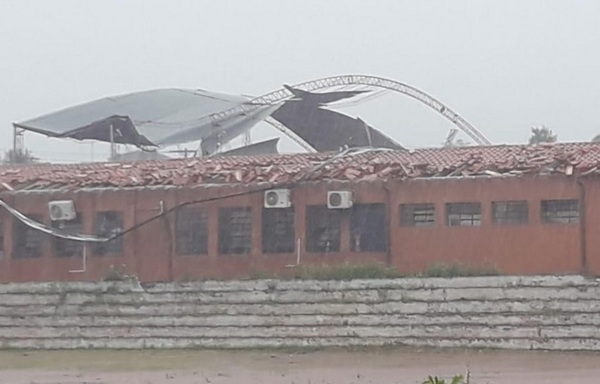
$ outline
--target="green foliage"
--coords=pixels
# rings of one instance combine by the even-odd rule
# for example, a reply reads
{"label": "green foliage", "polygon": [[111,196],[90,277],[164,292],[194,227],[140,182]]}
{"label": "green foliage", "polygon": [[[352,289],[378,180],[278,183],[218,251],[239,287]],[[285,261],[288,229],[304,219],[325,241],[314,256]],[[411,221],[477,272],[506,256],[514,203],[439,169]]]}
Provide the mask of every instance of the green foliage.
{"label": "green foliage", "polygon": [[2,160],[3,164],[28,164],[37,162],[38,158],[33,156],[32,152],[26,149],[25,150],[15,151],[11,149],[6,151]]}
{"label": "green foliage", "polygon": [[538,127],[532,127],[531,130],[532,134],[529,140],[530,145],[542,143],[552,143],[557,141],[557,135],[552,132],[554,131],[543,125]]}
{"label": "green foliage", "polygon": [[364,279],[391,278],[403,277],[395,268],[391,268],[381,264],[373,263],[362,264],[350,263],[332,266],[325,265],[307,266],[299,266],[294,268],[291,277],[295,279],[312,280],[341,280]]}
{"label": "green foliage", "polygon": [[468,378],[466,381],[463,375],[455,375],[452,379],[451,381],[447,381],[444,379],[442,379],[437,376],[430,376],[421,384],[468,384]]}
{"label": "green foliage", "polygon": [[499,275],[500,273],[495,267],[472,267],[457,263],[448,264],[442,263],[434,263],[427,268],[423,273],[419,274],[420,277],[442,277],[446,278],[457,277],[482,276],[490,276]]}
{"label": "green foliage", "polygon": [[342,280],[365,279],[388,279],[410,277],[442,277],[446,278],[457,277],[482,276],[489,276],[500,275],[500,273],[495,267],[472,267],[457,263],[446,264],[444,263],[435,263],[428,267],[424,272],[414,275],[403,274],[395,268],[386,266],[379,263],[353,263],[348,262],[338,265],[301,265],[290,268],[285,273],[277,273],[261,271],[254,271],[246,279],[251,280],[274,279],[288,280],[290,279],[305,280]]}
{"label": "green foliage", "polygon": [[103,281],[127,281],[135,277],[126,273],[126,265],[117,266],[111,265],[108,270],[105,274]]}

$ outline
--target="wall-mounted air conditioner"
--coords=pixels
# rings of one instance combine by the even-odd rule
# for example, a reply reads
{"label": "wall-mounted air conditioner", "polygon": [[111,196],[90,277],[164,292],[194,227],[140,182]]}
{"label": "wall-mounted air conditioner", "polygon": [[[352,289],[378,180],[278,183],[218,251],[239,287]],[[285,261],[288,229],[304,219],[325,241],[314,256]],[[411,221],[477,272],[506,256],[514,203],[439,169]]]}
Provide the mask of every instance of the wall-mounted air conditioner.
{"label": "wall-mounted air conditioner", "polygon": [[67,221],[72,220],[76,218],[76,213],[73,201],[71,200],[63,200],[61,201],[50,201],[48,204],[50,219],[53,221]]}
{"label": "wall-mounted air conditioner", "polygon": [[290,189],[274,189],[265,191],[264,196],[264,208],[287,208],[292,206],[291,202],[290,193]]}
{"label": "wall-mounted air conditioner", "polygon": [[351,208],[353,204],[352,195],[352,191],[328,191],[327,198],[327,205],[329,209],[346,209]]}

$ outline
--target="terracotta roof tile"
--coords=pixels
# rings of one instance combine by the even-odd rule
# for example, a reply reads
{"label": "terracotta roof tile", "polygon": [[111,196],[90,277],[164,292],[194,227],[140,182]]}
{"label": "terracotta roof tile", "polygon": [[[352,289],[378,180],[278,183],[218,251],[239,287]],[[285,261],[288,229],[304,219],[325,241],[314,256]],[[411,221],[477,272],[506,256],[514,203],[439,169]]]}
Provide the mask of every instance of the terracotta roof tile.
{"label": "terracotta roof tile", "polygon": [[0,167],[0,189],[68,188],[73,189],[93,187],[180,186],[208,183],[254,183],[258,182],[283,183],[305,180],[345,180],[402,179],[420,177],[466,176],[535,173],[590,173],[600,171],[600,143],[562,143],[531,146],[515,145],[428,149],[373,152],[367,152],[341,157],[335,153],[301,154],[158,160],[149,160],[132,163],[41,164],[37,165]]}

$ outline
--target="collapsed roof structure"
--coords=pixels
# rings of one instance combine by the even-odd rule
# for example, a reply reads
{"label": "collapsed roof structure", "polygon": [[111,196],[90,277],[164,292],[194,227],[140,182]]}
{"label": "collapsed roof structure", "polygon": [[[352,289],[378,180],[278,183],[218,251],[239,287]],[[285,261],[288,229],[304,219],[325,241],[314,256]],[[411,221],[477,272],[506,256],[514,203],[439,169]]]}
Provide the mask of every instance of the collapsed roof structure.
{"label": "collapsed roof structure", "polygon": [[[267,122],[290,137],[310,152],[332,151],[347,147],[370,147],[402,149],[400,144],[359,119],[331,110],[339,101],[364,97],[376,88],[402,93],[425,104],[450,121],[474,139],[477,144],[489,144],[488,140],[477,130],[440,101],[411,86],[391,80],[370,76],[348,75],[331,77],[288,86],[256,98],[189,89],[159,89],[103,98],[14,124],[15,129],[36,132],[51,137],[101,141],[116,144],[131,144],[143,149],[158,148],[199,141],[201,155],[212,155],[222,151],[223,146],[248,131],[261,121]],[[254,154],[258,148],[273,150],[271,144],[254,147]]]}
{"label": "collapsed roof structure", "polygon": [[492,177],[531,175],[579,175],[596,174],[600,172],[600,143],[554,143],[534,145],[508,145],[408,150],[351,149],[338,153],[307,153],[276,155],[221,157],[209,157],[190,159],[150,160],[127,163],[44,164],[24,166],[0,166],[0,192],[15,191],[77,190],[84,188],[180,187],[203,185],[268,183],[280,185],[305,181],[345,181],[349,182],[395,180],[404,180],[422,178],[475,177],[475,176]]}

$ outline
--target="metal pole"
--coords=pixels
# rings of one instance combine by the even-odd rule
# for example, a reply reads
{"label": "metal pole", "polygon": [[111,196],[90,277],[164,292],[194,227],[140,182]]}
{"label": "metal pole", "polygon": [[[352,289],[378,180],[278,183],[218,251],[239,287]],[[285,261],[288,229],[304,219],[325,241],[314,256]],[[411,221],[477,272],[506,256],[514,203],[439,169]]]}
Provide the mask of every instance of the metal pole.
{"label": "metal pole", "polygon": [[114,141],[114,131],[113,124],[110,124],[110,134],[111,152],[111,159],[114,159],[116,156],[116,149]]}

